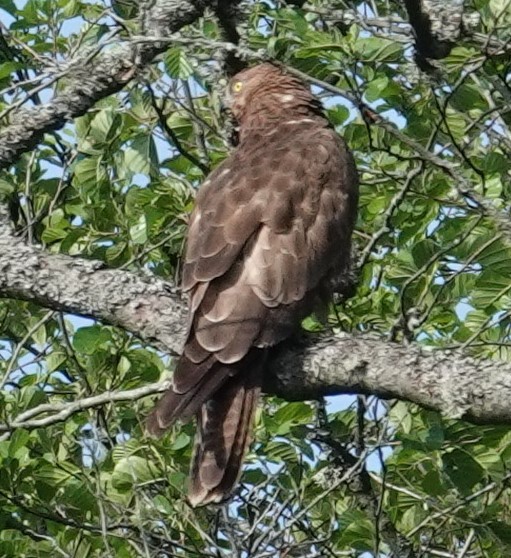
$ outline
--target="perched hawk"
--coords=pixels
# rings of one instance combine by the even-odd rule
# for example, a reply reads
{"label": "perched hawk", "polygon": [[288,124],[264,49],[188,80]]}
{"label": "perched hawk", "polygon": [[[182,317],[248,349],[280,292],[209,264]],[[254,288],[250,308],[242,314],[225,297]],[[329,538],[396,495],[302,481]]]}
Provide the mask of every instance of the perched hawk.
{"label": "perched hawk", "polygon": [[344,142],[325,119],[320,104],[301,81],[280,67],[265,63],[240,72],[229,82],[228,103],[239,125],[239,146],[211,174],[199,190],[189,226],[183,273],[183,289],[190,294],[190,316],[189,333],[170,388],[149,417],[147,426],[150,433],[161,434],[177,419],[186,420],[196,415],[198,424],[188,499],[192,505],[220,502],[230,494],[238,479],[244,454],[251,440],[252,423],[260,392],[267,349],[290,336],[300,323],[317,305],[326,301],[349,266],[351,236],[356,214],[358,183],[354,161]]}

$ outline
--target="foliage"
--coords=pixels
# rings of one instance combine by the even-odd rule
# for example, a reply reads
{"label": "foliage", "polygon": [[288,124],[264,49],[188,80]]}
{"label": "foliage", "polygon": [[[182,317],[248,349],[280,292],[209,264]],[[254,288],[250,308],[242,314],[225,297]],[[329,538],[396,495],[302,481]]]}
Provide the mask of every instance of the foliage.
{"label": "foliage", "polygon": [[[194,433],[191,424],[180,427],[159,441],[146,438],[141,420],[152,404],[147,398],[78,412],[63,422],[28,430],[20,428],[0,438],[0,556],[397,556],[396,548],[414,547],[414,556],[502,557],[511,554],[510,489],[511,435],[505,427],[468,425],[401,402],[384,402],[369,398],[332,400],[329,405],[268,399],[257,423],[257,436],[240,492],[229,505],[193,511],[182,498]],[[510,6],[504,1],[476,0],[467,9],[480,15],[479,23],[431,73],[420,72],[414,60],[412,39],[401,3],[379,1],[370,3],[312,0],[301,7],[274,1],[247,4],[244,43],[256,61],[258,49],[310,76],[330,118],[355,153],[361,177],[360,213],[355,237],[360,271],[358,292],[330,315],[331,327],[443,348],[461,347],[482,358],[510,360],[511,255],[508,213],[511,196]],[[222,92],[214,65],[222,30],[210,15],[183,30],[164,57],[121,93],[104,99],[62,131],[46,135],[43,142],[0,176],[0,198],[9,205],[17,229],[28,241],[43,244],[49,251],[103,260],[107,265],[177,278],[187,214],[197,186],[228,151],[218,100]],[[0,423],[8,423],[39,404],[68,402],[110,390],[137,388],[168,374],[173,361],[119,329],[45,309],[17,300],[0,301]],[[9,0],[0,0],[0,17],[7,22],[0,36],[0,115],[3,123],[23,104],[44,104],[66,81],[51,79],[57,66],[85,47],[112,48],[134,30],[131,6],[111,12],[100,2],[28,0],[20,10]]]}

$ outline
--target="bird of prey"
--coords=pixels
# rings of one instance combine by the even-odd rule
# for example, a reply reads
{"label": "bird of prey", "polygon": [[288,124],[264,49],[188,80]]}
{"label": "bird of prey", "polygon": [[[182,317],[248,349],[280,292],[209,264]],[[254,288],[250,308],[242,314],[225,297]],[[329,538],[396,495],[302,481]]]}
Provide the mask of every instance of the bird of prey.
{"label": "bird of prey", "polygon": [[239,477],[243,458],[250,441],[254,414],[258,401],[268,349],[292,335],[304,317],[326,302],[349,267],[351,239],[357,209],[358,179],[352,155],[325,117],[320,104],[303,82],[280,66],[264,63],[242,71],[232,78],[228,87],[227,102],[239,127],[239,143],[232,153],[210,175],[200,188],[189,224],[181,285],[189,294],[189,329],[183,352],[176,367],[171,388],[164,395],[148,418],[147,427],[150,433],[160,435],[178,419],[197,417],[197,430],[188,497],[193,506],[222,501],[230,495]]}

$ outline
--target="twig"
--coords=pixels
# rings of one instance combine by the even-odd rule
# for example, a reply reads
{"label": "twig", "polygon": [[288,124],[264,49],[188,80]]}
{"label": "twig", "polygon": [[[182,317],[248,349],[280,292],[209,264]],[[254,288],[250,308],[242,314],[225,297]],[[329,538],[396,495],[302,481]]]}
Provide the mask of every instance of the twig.
{"label": "twig", "polygon": [[[92,408],[99,407],[108,403],[127,401],[135,401],[144,397],[165,391],[169,386],[170,380],[164,380],[131,390],[115,391],[108,391],[99,395],[88,397],[67,403],[46,403],[39,405],[24,412],[19,415],[7,424],[0,424],[0,432],[10,432],[18,428],[23,428],[29,430],[37,428],[44,427],[67,420],[73,414]],[[49,414],[46,417],[37,419],[33,418],[43,414]]]}

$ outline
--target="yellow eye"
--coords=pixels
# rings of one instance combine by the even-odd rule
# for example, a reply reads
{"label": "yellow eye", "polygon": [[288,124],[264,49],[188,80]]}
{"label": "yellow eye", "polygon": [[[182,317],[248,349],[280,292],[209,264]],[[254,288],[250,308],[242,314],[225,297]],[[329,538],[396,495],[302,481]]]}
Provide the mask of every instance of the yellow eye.
{"label": "yellow eye", "polygon": [[243,83],[240,81],[236,81],[232,86],[232,90],[237,93],[240,92],[243,86]]}

